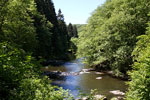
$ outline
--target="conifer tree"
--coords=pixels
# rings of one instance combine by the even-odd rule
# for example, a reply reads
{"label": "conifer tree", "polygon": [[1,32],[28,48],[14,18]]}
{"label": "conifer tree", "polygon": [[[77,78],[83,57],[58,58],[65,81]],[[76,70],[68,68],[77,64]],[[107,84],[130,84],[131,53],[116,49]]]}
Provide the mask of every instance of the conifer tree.
{"label": "conifer tree", "polygon": [[51,28],[52,30],[52,25],[49,21],[48,22],[44,16],[38,13],[34,16],[34,25],[36,28],[36,32],[37,36],[36,36],[38,41],[37,44],[35,52],[33,53],[34,55],[37,59],[39,58],[50,59],[52,55],[52,42],[51,44],[52,40],[52,35]]}
{"label": "conifer tree", "polygon": [[52,0],[35,0],[35,1],[37,5],[37,9],[43,16],[44,14],[48,21],[49,20],[54,26],[55,28],[58,24],[56,15],[55,10],[54,4],[53,4]]}
{"label": "conifer tree", "polygon": [[74,25],[73,28],[73,37],[79,38],[78,37],[78,33],[76,25]]}
{"label": "conifer tree", "polygon": [[62,39],[61,39],[63,35],[62,34],[59,28],[58,21],[55,11],[55,8],[53,3],[52,0],[35,0],[36,2],[38,11],[43,15],[45,15],[46,19],[50,22],[52,23],[53,27],[51,29],[51,34],[52,32],[51,39],[51,45],[52,43],[51,47],[52,51],[51,49],[51,54],[54,54],[50,57],[53,59],[59,59],[59,56],[63,54],[61,53],[64,51],[63,47],[63,43]]}
{"label": "conifer tree", "polygon": [[62,12],[60,8],[58,11],[58,13],[57,17],[58,21],[63,21],[64,23],[64,14],[63,16]]}
{"label": "conifer tree", "polygon": [[61,46],[62,50],[62,54],[65,54],[66,53],[68,48],[69,48],[69,43],[68,38],[69,38],[66,24],[64,20],[64,15],[62,13],[61,8],[60,10],[59,8],[57,17],[59,28],[59,30],[61,42],[62,43]]}
{"label": "conifer tree", "polygon": [[73,27],[71,23],[69,23],[68,28],[68,32],[69,38],[70,40],[72,36],[73,38]]}
{"label": "conifer tree", "polygon": [[70,40],[72,37],[76,37],[77,38],[78,37],[78,33],[76,25],[71,25],[73,24],[69,23],[68,28],[68,33]]}

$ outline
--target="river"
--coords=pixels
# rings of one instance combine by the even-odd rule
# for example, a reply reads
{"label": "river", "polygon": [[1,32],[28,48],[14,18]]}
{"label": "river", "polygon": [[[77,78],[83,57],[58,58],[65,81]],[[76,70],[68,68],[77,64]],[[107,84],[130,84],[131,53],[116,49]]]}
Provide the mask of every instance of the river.
{"label": "river", "polygon": [[[71,75],[64,77],[66,78],[58,79],[54,79],[52,80],[52,84],[55,85],[62,87],[65,89],[69,89],[74,96],[78,96],[77,95],[79,92],[79,90],[83,91],[85,93],[90,93],[91,88],[92,89],[96,89],[98,90],[98,94],[104,95],[109,99],[113,97],[122,96],[121,94],[116,94],[113,92],[117,91],[121,91],[119,92],[124,93],[126,91],[127,87],[127,84],[126,86],[125,81],[118,79],[112,77],[106,74],[98,73],[100,72],[91,71],[90,72],[82,73],[78,75]],[[81,71],[85,67],[81,59],[78,59],[71,62],[67,62],[62,65],[63,66],[57,67],[47,67],[42,70],[46,71],[55,71],[70,72],[77,72]]]}

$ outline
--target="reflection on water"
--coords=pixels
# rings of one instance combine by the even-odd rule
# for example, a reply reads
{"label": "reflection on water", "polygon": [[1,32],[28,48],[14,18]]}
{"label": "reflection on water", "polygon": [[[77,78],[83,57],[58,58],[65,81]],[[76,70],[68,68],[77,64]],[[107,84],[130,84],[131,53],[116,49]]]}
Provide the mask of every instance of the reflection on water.
{"label": "reflection on water", "polygon": [[[79,89],[86,93],[89,93],[91,89],[97,89],[99,94],[101,94],[107,96],[108,99],[114,97],[114,95],[109,91],[117,90],[121,90],[119,91],[125,92],[127,86],[126,86],[124,81],[114,78],[111,77],[107,75],[97,72],[91,71],[93,72],[78,75],[74,76],[66,76],[65,79],[61,80],[53,80],[52,84],[55,85],[63,87],[64,89],[68,89],[72,91],[71,92],[75,97],[78,93],[78,91]],[[51,69],[48,69],[53,71],[54,69],[57,70],[65,71],[70,72],[77,72],[82,71],[80,70],[84,68],[84,64],[81,63],[81,59],[79,59],[72,62],[68,62],[63,65],[65,67],[54,67],[56,68],[51,67]]]}

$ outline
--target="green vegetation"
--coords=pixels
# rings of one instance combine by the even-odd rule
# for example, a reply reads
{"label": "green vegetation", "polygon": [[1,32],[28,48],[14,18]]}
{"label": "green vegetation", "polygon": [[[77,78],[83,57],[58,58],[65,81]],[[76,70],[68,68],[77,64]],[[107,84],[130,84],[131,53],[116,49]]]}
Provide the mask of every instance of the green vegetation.
{"label": "green vegetation", "polygon": [[148,6],[149,2],[148,0],[143,1],[141,0],[132,1],[128,0],[107,0],[103,5],[97,8],[89,19],[87,25],[79,35],[77,56],[81,57],[85,57],[85,63],[89,65],[89,66],[93,66],[98,69],[109,69],[113,70],[114,74],[117,76],[124,76],[128,70],[132,69],[131,66],[133,63],[132,58],[133,58],[131,54],[135,46],[137,40],[136,37],[141,35],[144,34],[147,26],[147,22],[149,21],[149,17],[148,15],[150,7]]}
{"label": "green vegetation", "polygon": [[150,96],[150,87],[149,89],[150,83],[150,47],[150,25],[146,24],[150,22],[150,14],[149,16],[150,9],[150,5],[149,7],[150,1],[148,0],[107,0],[103,5],[99,7],[95,10],[90,18],[89,17],[88,23],[82,30],[79,34],[79,38],[77,41],[77,56],[80,57],[85,57],[85,61],[84,62],[88,65],[100,70],[112,70],[115,75],[120,77],[124,77],[128,72],[130,77],[131,75],[131,81],[127,83],[129,84],[129,89],[127,93],[126,94],[126,99],[129,100],[149,100]]}
{"label": "green vegetation", "polygon": [[[39,45],[37,49],[37,53],[35,54],[37,58],[44,56],[44,58],[49,59],[55,59],[60,60],[65,59],[66,61],[68,55],[66,54],[68,49],[69,49],[69,45],[70,39],[68,39],[68,34],[65,22],[64,21],[64,17],[61,11],[62,10],[59,10],[57,15],[56,16],[54,5],[52,1],[50,0],[35,0],[35,1],[37,5],[37,9],[40,14],[45,16],[46,20],[46,22],[43,20],[39,21],[39,19],[38,18],[35,22],[38,27],[37,30],[39,42]],[[39,51],[42,54],[40,55],[39,56]],[[52,23],[52,27],[50,26]],[[43,28],[41,26],[42,24]],[[44,27],[43,25],[44,22]],[[45,35],[44,33],[45,31]],[[45,27],[46,26],[48,27]],[[41,49],[42,48],[44,49]]]}
{"label": "green vegetation", "polygon": [[[71,23],[67,26],[64,20],[64,16],[60,9],[56,15],[54,4],[53,4],[52,0],[0,0],[0,99],[3,100],[61,100],[65,99],[68,100],[72,100],[73,98],[69,93],[69,92],[57,87],[51,86],[48,78],[41,75],[40,68],[42,67],[38,61],[42,59],[46,60],[68,60],[72,57],[69,56],[76,54],[79,57],[86,57],[84,62],[88,65],[100,70],[112,70],[115,75],[120,77],[124,77],[128,72],[131,77],[131,81],[127,83],[130,85],[128,91],[126,94],[126,100],[148,100],[150,97],[150,23],[150,5],[150,0],[108,0],[101,6],[97,8],[89,19],[87,25],[72,25]],[[91,95],[87,96],[89,100],[93,99],[95,94],[94,90]]]}
{"label": "green vegetation", "polygon": [[83,32],[81,31],[85,28],[83,27],[86,27],[86,24],[75,24],[77,28],[78,32],[78,33]]}
{"label": "green vegetation", "polygon": [[65,99],[68,100],[72,100],[72,96],[67,91],[57,87],[50,85],[49,78],[42,76],[42,72],[40,70],[42,66],[38,61],[49,60],[69,60],[69,50],[71,42],[68,36],[67,26],[64,21],[64,17],[60,9],[57,16],[54,7],[52,0],[0,0],[0,100],[61,100]]}
{"label": "green vegetation", "polygon": [[70,38],[74,37],[77,38],[78,37],[78,33],[76,25],[71,25],[73,24],[69,23],[68,28],[68,34]]}
{"label": "green vegetation", "polygon": [[62,100],[67,97],[68,99],[68,100],[73,97],[67,93],[69,92],[67,92],[60,88],[56,91],[56,87],[50,85],[49,79],[47,77],[43,77],[39,76],[41,74],[40,70],[41,66],[37,61],[28,54],[25,53],[24,50],[18,49],[11,46],[7,43],[0,43],[0,85],[0,99],[3,100]]}
{"label": "green vegetation", "polygon": [[1,42],[6,41],[10,42],[14,45],[15,45],[19,48],[21,48],[25,50],[26,51],[31,52],[35,50],[35,47],[37,43],[36,36],[35,28],[33,24],[33,20],[31,16],[32,15],[36,13],[35,5],[34,4],[33,0],[28,0],[24,1],[18,0],[19,1],[13,0],[1,0],[0,3],[1,4],[0,7],[1,11],[0,9],[0,40]]}
{"label": "green vegetation", "polygon": [[69,48],[69,44],[70,40],[68,38],[68,34],[65,22],[64,21],[63,15],[61,19],[61,12],[58,13],[58,16],[56,15],[53,3],[49,0],[42,1],[40,0],[32,0],[28,1],[14,0],[1,0],[0,4],[0,10],[1,8],[0,15],[1,15],[0,20],[0,32],[1,32],[0,36],[0,40],[1,42],[6,41],[10,42],[14,45],[26,51],[27,52],[32,52],[35,57],[39,59],[42,58],[47,60],[48,59],[66,59],[67,57],[67,51]]}
{"label": "green vegetation", "polygon": [[127,93],[127,99],[130,100],[148,100],[150,97],[150,87],[149,89],[150,83],[150,25],[147,29],[146,35],[142,35],[138,37],[139,41],[137,42],[136,47],[134,50],[132,55],[134,56],[134,62],[135,60],[133,67],[134,70],[128,74],[131,76],[132,81],[129,82],[129,91]]}

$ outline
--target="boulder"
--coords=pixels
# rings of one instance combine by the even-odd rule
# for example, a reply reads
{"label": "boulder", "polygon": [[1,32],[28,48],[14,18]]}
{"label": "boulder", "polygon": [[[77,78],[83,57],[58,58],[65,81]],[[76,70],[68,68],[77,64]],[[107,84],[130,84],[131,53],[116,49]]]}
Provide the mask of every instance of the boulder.
{"label": "boulder", "polygon": [[125,94],[125,93],[119,90],[114,90],[109,92],[115,95],[120,95],[124,96]]}

